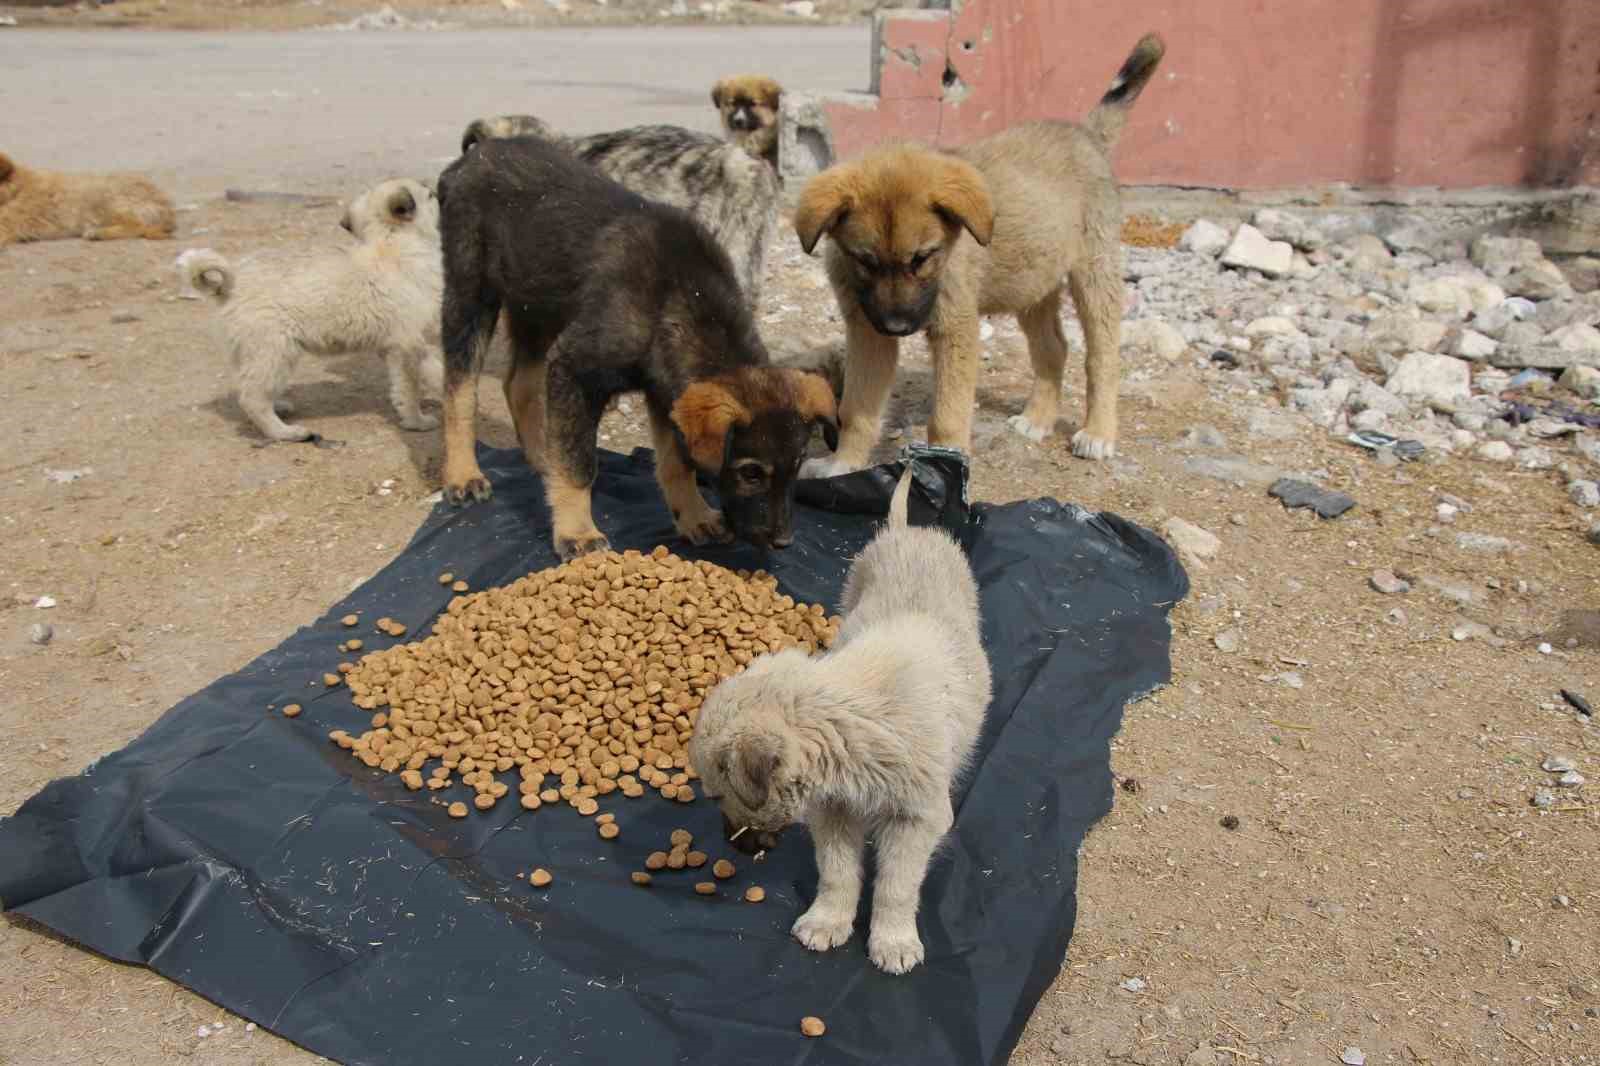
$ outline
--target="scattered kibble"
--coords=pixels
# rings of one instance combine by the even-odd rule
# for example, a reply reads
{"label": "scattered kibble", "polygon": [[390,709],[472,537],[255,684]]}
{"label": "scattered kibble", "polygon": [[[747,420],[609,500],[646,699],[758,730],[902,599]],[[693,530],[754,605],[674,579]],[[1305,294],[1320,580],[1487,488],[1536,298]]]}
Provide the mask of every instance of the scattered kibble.
{"label": "scattered kibble", "polygon": [[330,688],[338,686],[341,682],[341,675],[334,673],[325,673],[323,676],[323,682],[325,686]]}
{"label": "scattered kibble", "polygon": [[443,572],[438,577],[438,583],[441,585],[450,585],[454,579],[453,573],[449,572]]}
{"label": "scattered kibble", "polygon": [[687,847],[693,843],[694,837],[687,829],[679,828],[672,831],[669,838],[670,844],[674,847],[682,846]]}
{"label": "scattered kibble", "polygon": [[347,627],[353,627],[360,623],[359,615],[353,614],[347,614],[341,618],[341,624]]}
{"label": "scattered kibble", "polygon": [[465,818],[468,814],[468,808],[465,803],[459,802],[455,802],[450,804],[447,810],[449,815],[454,818]]}
{"label": "scattered kibble", "polygon": [[542,888],[551,884],[553,880],[553,875],[547,870],[543,868],[537,868],[530,873],[529,878],[530,883],[535,887]]}
{"label": "scattered kibble", "polygon": [[764,901],[766,897],[765,889],[760,886],[750,886],[744,894],[744,899],[750,903],[760,903]]}
{"label": "scattered kibble", "polygon": [[470,587],[467,581],[461,580],[457,580],[451,585],[452,591],[459,593],[464,593],[468,591]]}
{"label": "scattered kibble", "polygon": [[800,1021],[800,1030],[805,1036],[813,1038],[822,1036],[826,1031],[825,1023],[820,1018],[813,1016],[807,1016]]}
{"label": "scattered kibble", "polygon": [[650,873],[639,871],[634,871],[631,875],[631,879],[633,884],[641,886],[649,886],[653,879]]}
{"label": "scattered kibble", "polygon": [[706,896],[712,895],[716,893],[716,887],[714,882],[700,882],[695,884],[694,891],[698,894]]}
{"label": "scattered kibble", "polygon": [[599,824],[597,831],[600,837],[607,840],[615,839],[620,833],[619,827],[613,822]]}
{"label": "scattered kibble", "polygon": [[666,852],[657,851],[650,854],[645,861],[645,866],[647,870],[656,871],[666,867],[668,863],[668,856]]}
{"label": "scattered kibble", "polygon": [[704,852],[696,851],[691,851],[686,854],[685,863],[689,868],[700,868],[708,861],[708,857]]}
{"label": "scattered kibble", "polygon": [[281,713],[286,717],[291,718],[299,716],[302,712],[302,705],[295,703],[291,703],[284,706]]}
{"label": "scattered kibble", "polygon": [[488,793],[479,793],[474,799],[474,806],[481,811],[486,811],[492,809],[496,802],[496,797]]}
{"label": "scattered kibble", "polygon": [[736,867],[730,860],[722,859],[714,863],[712,870],[715,877],[720,880],[726,880],[733,877],[736,872]]}

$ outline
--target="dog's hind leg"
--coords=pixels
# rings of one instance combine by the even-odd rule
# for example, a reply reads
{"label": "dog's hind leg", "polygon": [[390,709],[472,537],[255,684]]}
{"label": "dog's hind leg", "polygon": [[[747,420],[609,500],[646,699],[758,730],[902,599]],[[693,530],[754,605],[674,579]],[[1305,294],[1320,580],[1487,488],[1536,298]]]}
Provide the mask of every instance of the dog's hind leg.
{"label": "dog's hind leg", "polygon": [[930,327],[928,336],[933,372],[933,410],[928,427],[928,442],[933,445],[957,448],[970,453],[973,413],[976,402],[977,374],[980,359],[979,317],[974,313],[961,313]]}
{"label": "dog's hind leg", "polygon": [[493,492],[477,461],[475,452],[476,438],[477,382],[485,355],[492,339],[500,308],[498,299],[485,300],[477,279],[469,279],[471,296],[458,292],[449,273],[443,303],[442,322],[445,347],[443,396],[444,450],[443,476],[445,497],[454,504],[487,499]]}
{"label": "dog's hind leg", "polygon": [[391,348],[383,352],[389,375],[390,397],[402,427],[407,430],[420,431],[436,428],[440,421],[434,416],[421,411],[420,400],[419,364],[424,354],[414,350]]}
{"label": "dog's hind leg", "polygon": [[1016,432],[1033,441],[1042,441],[1052,433],[1059,411],[1059,400],[1068,348],[1060,319],[1062,290],[1058,289],[1017,317],[1026,338],[1035,377],[1031,394],[1022,413],[1009,419],[1008,423]]}
{"label": "dog's hind leg", "polygon": [[851,935],[862,888],[863,874],[864,834],[861,822],[842,813],[826,811],[808,825],[815,847],[819,876],[818,894],[811,907],[794,922],[791,932],[798,941],[813,951],[825,951],[846,942]]}
{"label": "dog's hind leg", "polygon": [[681,536],[697,546],[712,542],[725,542],[731,539],[721,513],[706,502],[697,485],[694,467],[684,459],[670,416],[649,405],[649,412],[658,484],[671,512],[675,527]]}
{"label": "dog's hind leg", "polygon": [[504,394],[518,437],[530,468],[541,475],[546,473],[546,442],[547,362],[545,358],[524,359],[515,357],[504,381]]}
{"label": "dog's hind leg", "polygon": [[1069,286],[1086,341],[1086,415],[1083,427],[1073,436],[1073,454],[1087,459],[1107,459],[1115,456],[1118,431],[1118,396],[1121,375],[1120,328],[1125,293],[1120,264],[1119,226],[1115,221],[1090,219],[1087,257],[1069,273]]}
{"label": "dog's hind leg", "polygon": [[839,443],[834,455],[825,459],[812,459],[803,464],[800,475],[803,479],[831,477],[865,467],[880,436],[882,418],[892,388],[898,356],[898,338],[878,333],[857,306],[853,306],[845,312],[847,330],[843,396],[839,408]]}
{"label": "dog's hind leg", "polygon": [[917,930],[917,914],[922,886],[929,862],[940,841],[953,823],[953,814],[948,795],[943,795],[929,815],[913,820],[895,820],[885,825],[877,835],[877,873],[868,940],[868,957],[882,970],[891,974],[905,974],[924,960],[924,948]]}
{"label": "dog's hind leg", "polygon": [[563,561],[609,548],[608,541],[595,525],[592,513],[592,486],[597,474],[596,435],[607,397],[587,393],[563,357],[546,359],[545,489],[552,514],[552,534],[556,555]]}
{"label": "dog's hind leg", "polygon": [[278,337],[271,345],[246,351],[242,345],[238,348],[237,397],[241,408],[254,425],[271,440],[285,442],[309,440],[316,435],[305,427],[282,422],[280,412],[287,404],[279,398],[287,383],[299,353],[298,345]]}

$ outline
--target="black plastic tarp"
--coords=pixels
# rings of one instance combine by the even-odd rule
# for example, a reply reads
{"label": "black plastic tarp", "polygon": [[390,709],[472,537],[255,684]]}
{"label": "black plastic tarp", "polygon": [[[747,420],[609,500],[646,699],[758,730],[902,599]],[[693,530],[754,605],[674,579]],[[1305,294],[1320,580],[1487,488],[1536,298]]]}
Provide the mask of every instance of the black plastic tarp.
{"label": "black plastic tarp", "polygon": [[[533,1064],[1003,1064],[1033,1008],[1059,970],[1075,919],[1076,854],[1084,833],[1111,805],[1108,747],[1125,705],[1169,679],[1169,607],[1187,592],[1187,578],[1163,541],[1134,524],[1047,500],[968,508],[960,458],[919,459],[913,521],[943,520],[965,543],[979,581],[995,686],[978,764],[958,799],[956,826],[927,878],[920,924],[928,962],[905,977],[880,974],[864,954],[870,885],[851,941],[827,954],[808,953],[787,932],[816,890],[810,840],[794,830],[759,865],[739,855],[740,877],[716,899],[693,895],[691,873],[659,876],[651,889],[633,887],[627,875],[679,825],[715,856],[724,853],[718,811],[704,798],[683,806],[653,796],[610,804],[625,831],[612,843],[565,807],[529,812],[510,802],[456,821],[435,801],[452,793],[408,792],[398,780],[367,769],[327,741],[329,729],[362,729],[368,716],[319,680],[338,660],[342,614],[390,615],[421,635],[452,594],[435,580],[447,569],[482,589],[553,564],[542,492],[517,452],[485,451],[493,500],[459,511],[438,507],[400,558],[279,648],[176,705],[137,740],[73,778],[55,781],[0,823],[0,904],[111,958],[144,965],[302,1046],[344,1063]],[[767,568],[796,599],[836,605],[845,570],[884,514],[897,466],[804,485],[793,547],[764,557],[745,545],[697,550],[675,540],[645,452],[604,455],[594,498],[597,521],[618,549],[659,545],[736,568]],[[541,865],[556,882],[540,892],[514,876]],[[827,1036],[807,1040],[796,1027],[805,1014],[826,1019]],[[738,890],[759,882],[768,901],[744,904]],[[293,700],[306,708],[295,720],[266,709]],[[371,649],[391,643],[362,629]]]}

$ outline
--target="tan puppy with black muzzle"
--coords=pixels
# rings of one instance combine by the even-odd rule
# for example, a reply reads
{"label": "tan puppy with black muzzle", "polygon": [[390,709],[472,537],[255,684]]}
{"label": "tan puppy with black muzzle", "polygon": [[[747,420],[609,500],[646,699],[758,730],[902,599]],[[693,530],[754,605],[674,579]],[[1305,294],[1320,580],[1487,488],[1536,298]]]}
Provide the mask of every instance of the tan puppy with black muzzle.
{"label": "tan puppy with black muzzle", "polygon": [[878,440],[898,356],[898,338],[926,331],[933,363],[934,399],[928,442],[970,451],[982,315],[1015,313],[1028,345],[1036,380],[1023,412],[1009,420],[1014,430],[1035,441],[1054,431],[1068,347],[1059,321],[1064,290],[1070,293],[1086,337],[1087,415],[1072,444],[1075,455],[1096,460],[1115,456],[1123,286],[1120,243],[1121,203],[1109,156],[1129,110],[1165,54],[1161,38],[1150,34],[1140,41],[1084,124],[1030,122],[950,152],[907,143],[888,146],[819,174],[802,191],[794,226],[807,254],[828,235],[827,270],[847,328],[847,351],[839,449],[830,458],[809,460],[801,476],[826,477],[862,468]]}
{"label": "tan puppy with black muzzle", "polygon": [[953,823],[952,790],[969,766],[991,694],[990,670],[981,639],[977,584],[963,551],[944,530],[908,526],[906,504],[912,476],[909,460],[892,499],[887,525],[852,563],[842,597],[843,624],[831,650],[815,658],[795,649],[759,657],[742,673],[715,686],[701,707],[688,754],[709,797],[717,798],[728,824],[770,834],[800,822],[808,827],[815,843],[820,883],[815,901],[791,928],[794,936],[811,950],[826,951],[850,939],[862,887],[865,840],[871,832],[877,847],[877,874],[867,949],[874,964],[890,974],[905,974],[925,959],[916,918],[929,860]]}
{"label": "tan puppy with black muzzle", "polygon": [[723,77],[712,87],[711,98],[719,113],[726,139],[773,166],[777,167],[778,117],[783,88],[776,80],[763,75],[745,74]]}

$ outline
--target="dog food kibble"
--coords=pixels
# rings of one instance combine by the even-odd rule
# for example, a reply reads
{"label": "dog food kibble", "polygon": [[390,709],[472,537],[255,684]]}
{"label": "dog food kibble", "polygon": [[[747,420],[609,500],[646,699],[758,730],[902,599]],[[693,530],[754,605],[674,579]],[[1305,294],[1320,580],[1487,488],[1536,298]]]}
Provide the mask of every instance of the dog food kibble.
{"label": "dog food kibble", "polygon": [[690,868],[700,868],[707,862],[708,857],[704,852],[696,851],[689,851],[685,858],[685,864]]}
{"label": "dog food kibble", "polygon": [[438,583],[441,585],[450,585],[454,580],[454,575],[450,572],[443,572],[438,577]]}
{"label": "dog food kibble", "polygon": [[359,616],[355,614],[347,614],[341,618],[341,624],[347,627],[353,627],[359,624]]}
{"label": "dog food kibble", "polygon": [[636,885],[643,886],[647,886],[651,884],[653,879],[650,873],[640,871],[636,871],[631,874],[631,881]]}
{"label": "dog food kibble", "polygon": [[345,642],[344,649],[349,652],[360,651],[364,647],[364,643],[361,639],[353,638]]}
{"label": "dog food kibble", "polygon": [[619,827],[613,822],[611,823],[603,823],[599,825],[597,830],[600,837],[607,840],[615,839],[620,833]]}
{"label": "dog food kibble", "polygon": [[339,685],[342,679],[340,674],[334,673],[325,673],[323,676],[323,682],[326,687],[335,687]]}
{"label": "dog food kibble", "polygon": [[695,884],[694,889],[697,894],[708,896],[716,893],[716,887],[714,882],[700,882]]}
{"label": "dog food kibble", "polygon": [[667,866],[668,862],[668,856],[665,852],[657,851],[651,853],[645,860],[645,869],[654,871],[659,870]]}
{"label": "dog food kibble", "polygon": [[543,868],[537,868],[530,873],[529,878],[530,883],[535,887],[542,888],[551,884],[553,880],[553,875],[547,870]]}
{"label": "dog food kibble", "polygon": [[615,823],[615,815],[609,812],[600,814],[594,819],[597,824]]}
{"label": "dog food kibble", "polygon": [[670,844],[674,847],[686,847],[692,844],[694,839],[692,834],[686,829],[679,828],[672,831],[669,838]]}
{"label": "dog food kibble", "polygon": [[481,811],[486,811],[492,808],[496,804],[496,799],[493,795],[486,793],[479,793],[474,800],[474,805]]}
{"label": "dog food kibble", "polygon": [[[492,806],[495,775],[517,770],[524,809],[561,802],[588,816],[598,811],[597,797],[638,798],[654,791],[686,803],[696,798],[685,754],[704,696],[718,681],[738,673],[756,656],[794,646],[810,653],[832,644],[840,620],[780,594],[773,577],[680,559],[662,548],[652,553],[595,553],[506,585],[456,596],[421,639],[368,652],[342,677],[329,673],[328,687],[344,683],[357,707],[374,714],[370,730],[330,738],[364,764],[391,772],[429,772],[428,788],[448,788],[451,772]],[[401,637],[406,626],[386,616],[373,623],[378,632]],[[691,835],[678,829],[672,844],[684,843],[673,869],[682,869]],[[441,583],[454,586],[454,575],[441,575]]]}
{"label": "dog food kibble", "polygon": [[470,586],[465,580],[457,580],[451,586],[453,592],[460,593],[464,593],[469,591]]}
{"label": "dog food kibble", "polygon": [[303,708],[298,704],[292,703],[282,707],[282,713],[285,717],[294,718],[301,714]]}
{"label": "dog food kibble", "polygon": [[736,867],[730,860],[722,859],[713,864],[713,875],[720,880],[725,880],[733,877],[736,872]]}
{"label": "dog food kibble", "polygon": [[455,802],[450,804],[447,810],[449,815],[454,818],[465,818],[468,814],[468,808],[465,803]]}
{"label": "dog food kibble", "polygon": [[532,810],[536,810],[542,805],[542,801],[537,795],[531,794],[523,794],[520,799],[521,806],[525,809]]}
{"label": "dog food kibble", "polygon": [[746,891],[743,898],[750,903],[760,903],[764,901],[766,897],[765,889],[760,886],[750,886]]}
{"label": "dog food kibble", "polygon": [[826,1031],[826,1026],[822,1020],[814,1016],[807,1016],[800,1021],[800,1029],[804,1036],[814,1038],[822,1036]]}

